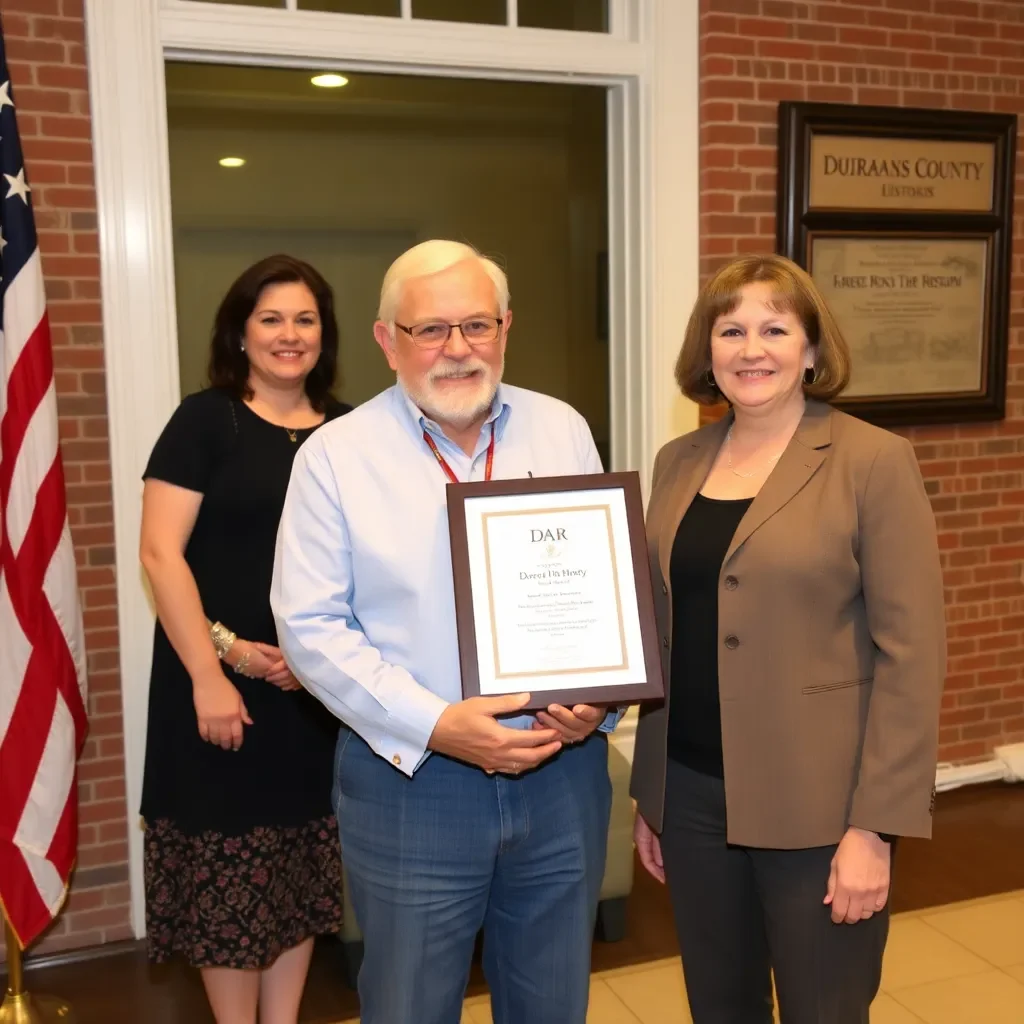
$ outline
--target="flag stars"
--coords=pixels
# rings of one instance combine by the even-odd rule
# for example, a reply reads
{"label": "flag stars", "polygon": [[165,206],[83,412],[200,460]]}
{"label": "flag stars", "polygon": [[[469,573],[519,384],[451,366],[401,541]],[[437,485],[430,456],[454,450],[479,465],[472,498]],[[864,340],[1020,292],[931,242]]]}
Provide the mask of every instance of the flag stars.
{"label": "flag stars", "polygon": [[14,107],[15,105],[9,94],[10,84],[9,80],[0,84],[0,111],[6,106]]}
{"label": "flag stars", "polygon": [[15,177],[4,173],[4,177],[10,186],[6,198],[9,199],[16,195],[20,197],[27,206],[28,202],[28,194],[31,190],[24,178],[24,166]]}

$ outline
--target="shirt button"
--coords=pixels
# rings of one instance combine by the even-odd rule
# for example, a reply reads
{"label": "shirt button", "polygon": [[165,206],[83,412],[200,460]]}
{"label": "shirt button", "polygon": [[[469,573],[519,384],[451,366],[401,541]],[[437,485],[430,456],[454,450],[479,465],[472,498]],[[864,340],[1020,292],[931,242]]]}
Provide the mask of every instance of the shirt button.
{"label": "shirt button", "polygon": [[740,642],[736,636],[730,634],[725,639],[725,645],[728,649],[733,650],[739,646]]}
{"label": "shirt button", "polygon": [[736,589],[738,585],[738,579],[734,576],[730,575],[725,578],[725,588],[731,591]]}
{"label": "shirt button", "polygon": [[401,756],[397,754],[392,757],[392,762],[396,767],[401,765]]}

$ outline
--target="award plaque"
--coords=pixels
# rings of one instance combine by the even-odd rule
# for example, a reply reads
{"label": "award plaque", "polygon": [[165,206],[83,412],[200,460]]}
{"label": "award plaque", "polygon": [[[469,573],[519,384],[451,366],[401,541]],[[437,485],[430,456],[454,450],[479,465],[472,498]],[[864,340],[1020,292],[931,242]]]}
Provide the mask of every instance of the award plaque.
{"label": "award plaque", "polygon": [[807,269],[820,289],[852,353],[851,385],[834,403],[846,411],[883,425],[999,419],[1005,410],[1013,193],[1017,131],[1015,115],[786,102],[779,105],[780,151],[777,233],[777,250]]}
{"label": "award plaque", "polygon": [[622,705],[665,696],[639,483],[636,473],[604,474],[449,484],[447,494],[463,692],[465,697],[531,693],[531,710],[556,704]]}

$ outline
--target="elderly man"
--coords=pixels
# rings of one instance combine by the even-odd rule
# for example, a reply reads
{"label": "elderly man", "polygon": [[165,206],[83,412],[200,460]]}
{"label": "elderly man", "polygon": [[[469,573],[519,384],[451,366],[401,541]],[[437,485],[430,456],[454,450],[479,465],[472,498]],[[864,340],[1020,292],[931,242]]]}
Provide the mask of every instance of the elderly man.
{"label": "elderly man", "polygon": [[420,244],[399,257],[384,277],[375,334],[398,384],[314,435],[296,458],[279,536],[272,599],[281,647],[299,680],[344,722],[335,760],[335,801],[351,897],[366,947],[359,985],[363,1024],[458,1024],[476,936],[484,931],[484,962],[496,1024],[585,1024],[592,934],[603,869],[610,804],[606,735],[618,716],[586,705],[521,714],[530,696],[462,699],[445,493],[447,482],[597,473],[602,465],[583,417],[559,400],[500,383],[512,314],[504,272],[468,245],[436,240]]}

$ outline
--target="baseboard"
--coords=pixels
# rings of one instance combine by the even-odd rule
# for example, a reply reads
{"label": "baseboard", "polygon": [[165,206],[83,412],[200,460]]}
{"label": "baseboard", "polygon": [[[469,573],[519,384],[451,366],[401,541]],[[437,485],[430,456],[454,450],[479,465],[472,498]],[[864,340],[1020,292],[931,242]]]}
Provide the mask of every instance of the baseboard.
{"label": "baseboard", "polygon": [[[130,953],[144,952],[146,947],[145,940],[126,939],[99,945],[91,945],[52,953],[34,954],[30,952],[24,956],[23,966],[26,971],[63,966]],[[7,970],[6,962],[0,962],[0,978],[4,978]]]}
{"label": "baseboard", "polygon": [[1008,772],[1005,780],[1015,782],[1024,781],[1024,743],[1015,744],[996,747],[994,751],[996,757],[1006,765]]}
{"label": "baseboard", "polygon": [[943,792],[971,785],[1000,781],[1011,782],[1024,781],[1024,742],[995,748],[992,758],[982,762],[963,765],[939,764],[936,773],[936,792]]}

